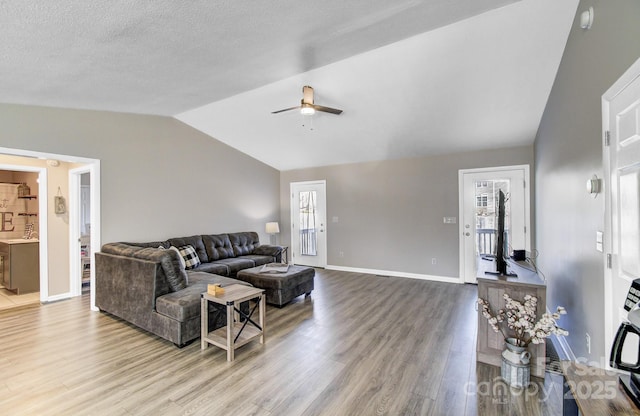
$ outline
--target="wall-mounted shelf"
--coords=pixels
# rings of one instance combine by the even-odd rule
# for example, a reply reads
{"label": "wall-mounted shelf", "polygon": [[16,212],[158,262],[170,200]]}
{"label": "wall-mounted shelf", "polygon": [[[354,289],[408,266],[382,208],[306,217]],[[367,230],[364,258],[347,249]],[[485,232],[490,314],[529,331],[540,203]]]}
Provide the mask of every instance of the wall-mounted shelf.
{"label": "wall-mounted shelf", "polygon": [[35,213],[18,213],[18,216],[36,216],[39,214]]}
{"label": "wall-mounted shelf", "polygon": [[18,196],[18,199],[37,199],[37,195],[25,195],[23,196]]}

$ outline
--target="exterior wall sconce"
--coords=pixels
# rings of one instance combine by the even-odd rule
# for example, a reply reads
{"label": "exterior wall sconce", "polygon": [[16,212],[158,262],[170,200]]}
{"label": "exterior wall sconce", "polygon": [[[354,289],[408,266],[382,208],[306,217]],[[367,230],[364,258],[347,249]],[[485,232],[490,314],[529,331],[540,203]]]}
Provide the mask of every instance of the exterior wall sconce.
{"label": "exterior wall sconce", "polygon": [[594,12],[593,7],[589,7],[589,9],[584,11],[581,15],[580,18],[580,27],[585,30],[589,30],[592,26],[594,17]]}
{"label": "exterior wall sconce", "polygon": [[601,191],[601,179],[600,179],[594,174],[592,178],[587,181],[587,190],[595,199],[597,196]]}

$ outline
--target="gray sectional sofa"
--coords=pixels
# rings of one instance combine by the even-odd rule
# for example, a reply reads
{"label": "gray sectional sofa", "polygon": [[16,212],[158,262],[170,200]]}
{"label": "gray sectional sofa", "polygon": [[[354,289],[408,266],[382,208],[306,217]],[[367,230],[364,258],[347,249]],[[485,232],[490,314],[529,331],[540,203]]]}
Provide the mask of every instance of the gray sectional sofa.
{"label": "gray sectional sofa", "polygon": [[[260,245],[258,234],[253,231],[213,235],[198,235],[144,243],[107,243],[95,256],[96,278],[96,305],[100,310],[116,316],[172,342],[180,347],[200,336],[200,295],[207,290],[207,284],[219,283],[225,286],[231,284],[250,284],[234,278],[238,271],[281,260],[282,246]],[[226,325],[226,311],[211,304],[209,310],[209,331]],[[187,258],[186,268],[182,261]]]}

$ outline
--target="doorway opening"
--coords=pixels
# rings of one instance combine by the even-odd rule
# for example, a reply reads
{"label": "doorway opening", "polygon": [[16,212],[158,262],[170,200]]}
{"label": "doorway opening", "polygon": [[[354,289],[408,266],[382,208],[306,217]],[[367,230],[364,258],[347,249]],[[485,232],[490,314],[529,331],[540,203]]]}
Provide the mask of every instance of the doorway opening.
{"label": "doorway opening", "polygon": [[41,270],[43,266],[41,251],[41,241],[46,238],[46,231],[41,232],[46,226],[46,220],[42,215],[42,194],[47,182],[46,170],[40,167],[19,165],[17,158],[1,158],[0,163],[0,311],[40,303],[42,294],[48,290],[44,286]]}
{"label": "doorway opening", "polygon": [[[0,148],[0,169],[4,168],[1,161],[9,161],[13,170],[34,171],[39,172],[38,183],[38,194],[39,214],[38,218],[39,244],[40,302],[49,302],[61,300],[80,295],[81,282],[76,282],[73,271],[76,264],[73,257],[75,249],[80,244],[70,236],[72,224],[79,223],[78,214],[70,201],[77,197],[68,185],[70,181],[69,171],[78,167],[84,168],[89,173],[91,182],[90,197],[90,224],[91,234],[90,239],[91,251],[100,245],[100,176],[100,161],[96,159],[8,148]],[[91,270],[90,281],[90,298],[91,309],[95,310],[94,274]],[[64,202],[64,210],[53,202],[55,196],[62,196],[55,202]],[[80,258],[78,249],[78,263]]]}
{"label": "doorway opening", "polygon": [[466,283],[476,283],[478,260],[482,256],[503,254],[496,252],[497,232],[497,192],[502,191],[505,195],[505,231],[503,238],[509,248],[509,253],[514,249],[530,251],[530,216],[529,165],[523,165],[476,169],[459,170],[460,216],[460,277]]}

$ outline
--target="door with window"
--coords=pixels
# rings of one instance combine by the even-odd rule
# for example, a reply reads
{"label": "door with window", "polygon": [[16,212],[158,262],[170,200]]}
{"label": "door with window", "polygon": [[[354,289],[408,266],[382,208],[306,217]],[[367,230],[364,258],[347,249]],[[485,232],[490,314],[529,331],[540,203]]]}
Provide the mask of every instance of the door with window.
{"label": "door with window", "polygon": [[[626,297],[633,280],[640,278],[640,59],[602,96],[603,126],[605,141],[603,155],[605,167],[606,198],[605,203],[605,245],[607,256],[605,256],[605,349],[611,348],[615,332],[621,322],[627,319],[626,304]],[[631,301],[629,307],[634,306]]]}
{"label": "door with window", "polygon": [[528,188],[529,170],[528,165],[482,169],[461,170],[459,174],[460,200],[460,232],[461,236],[460,247],[460,273],[465,283],[476,283],[477,267],[477,262],[484,257],[490,257],[496,255],[497,230],[497,195],[500,190],[505,194],[505,225],[504,240],[510,252],[514,249],[522,249],[530,251],[529,224],[529,192]]}
{"label": "door with window", "polygon": [[327,259],[326,226],[326,181],[315,181],[291,183],[291,229],[292,259],[293,264],[315,267],[326,267]]}

